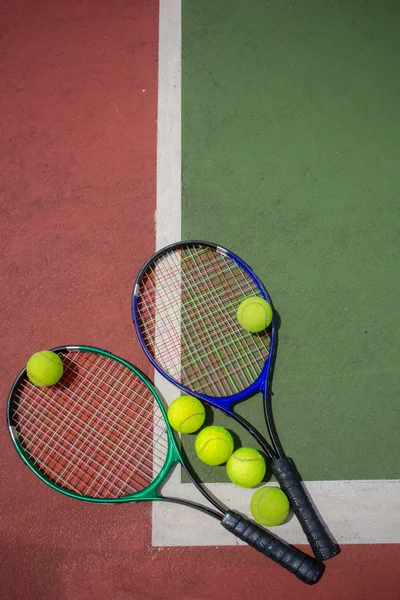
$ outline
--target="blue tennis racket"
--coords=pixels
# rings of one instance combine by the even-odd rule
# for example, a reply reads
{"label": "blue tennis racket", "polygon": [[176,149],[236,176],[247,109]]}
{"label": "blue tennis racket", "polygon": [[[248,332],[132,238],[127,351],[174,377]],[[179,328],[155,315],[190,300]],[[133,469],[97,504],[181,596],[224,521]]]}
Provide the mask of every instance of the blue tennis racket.
{"label": "blue tennis racket", "polygon": [[[275,334],[274,319],[266,331],[259,334],[248,333],[237,322],[237,309],[241,301],[250,296],[262,297],[272,305],[271,300],[264,286],[248,265],[233,253],[217,245],[201,241],[187,241],[173,244],[159,251],[148,260],[139,273],[135,283],[132,304],[133,317],[138,337],[146,355],[159,372],[182,390],[223,411],[242,425],[258,442],[270,460],[273,474],[288,497],[293,510],[299,520],[317,559],[324,561],[336,555],[339,550],[308,496],[293,460],[284,454],[273,422],[270,398],[270,381],[274,356]],[[236,403],[248,398],[258,392],[263,393],[264,409],[270,443],[246,420],[233,409]]]}

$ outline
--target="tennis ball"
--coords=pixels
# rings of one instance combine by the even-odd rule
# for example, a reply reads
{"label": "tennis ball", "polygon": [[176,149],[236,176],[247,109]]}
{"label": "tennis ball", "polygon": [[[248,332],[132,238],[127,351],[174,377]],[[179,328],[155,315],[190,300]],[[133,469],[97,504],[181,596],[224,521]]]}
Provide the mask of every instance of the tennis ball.
{"label": "tennis ball", "polygon": [[250,509],[254,519],[259,523],[268,527],[282,524],[287,518],[289,511],[289,501],[285,493],[280,488],[267,486],[259,489],[253,494],[250,504]]}
{"label": "tennis ball", "polygon": [[44,350],[36,353],[29,358],[26,369],[29,380],[34,384],[41,387],[50,386],[58,382],[62,376],[63,372],[63,364],[59,355],[51,351]]}
{"label": "tennis ball", "polygon": [[255,297],[249,297],[242,301],[239,306],[237,312],[237,318],[239,323],[243,328],[252,333],[257,333],[262,331],[268,327],[272,320],[272,308],[266,300],[262,298],[253,296]]}
{"label": "tennis ball", "polygon": [[168,408],[168,420],[172,427],[178,432],[186,434],[195,432],[203,425],[205,418],[205,407],[199,400],[191,396],[186,395],[176,398]]}
{"label": "tennis ball", "polygon": [[228,476],[233,483],[241,487],[249,488],[257,486],[262,480],[266,471],[266,465],[263,456],[255,449],[242,447],[238,449],[232,454],[227,463],[227,472]]}
{"label": "tennis ball", "polygon": [[218,426],[208,426],[201,431],[197,436],[195,442],[195,450],[198,457],[206,464],[215,466],[226,462],[232,454],[234,447],[234,442],[231,434],[225,428]]}

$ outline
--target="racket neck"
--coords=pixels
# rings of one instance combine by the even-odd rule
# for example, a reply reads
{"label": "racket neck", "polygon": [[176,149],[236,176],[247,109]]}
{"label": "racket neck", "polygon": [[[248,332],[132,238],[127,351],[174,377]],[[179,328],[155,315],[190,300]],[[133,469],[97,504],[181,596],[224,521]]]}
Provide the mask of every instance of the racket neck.
{"label": "racket neck", "polygon": [[204,486],[200,479],[191,466],[186,453],[183,447],[181,446],[180,454],[181,454],[179,461],[191,481],[198,489],[203,496],[205,498],[219,511],[218,516],[220,519],[220,512],[225,513],[225,510],[208,490]]}
{"label": "racket neck", "polygon": [[268,386],[268,380],[265,385],[265,389],[263,395],[263,404],[265,419],[266,424],[271,443],[276,454],[276,458],[280,458],[285,455],[279,439],[279,437],[275,425],[272,409],[272,393]]}
{"label": "racket neck", "polygon": [[277,457],[261,434],[248,421],[237,413],[232,413],[236,421],[240,423],[252,436],[256,439],[260,446],[267,456],[269,460],[274,461]]}
{"label": "racket neck", "polygon": [[214,518],[221,522],[223,517],[221,513],[222,508],[218,507],[219,513],[198,503],[186,500],[165,496],[160,497],[162,498],[158,497],[155,499],[166,501],[170,503],[178,504],[190,507]]}

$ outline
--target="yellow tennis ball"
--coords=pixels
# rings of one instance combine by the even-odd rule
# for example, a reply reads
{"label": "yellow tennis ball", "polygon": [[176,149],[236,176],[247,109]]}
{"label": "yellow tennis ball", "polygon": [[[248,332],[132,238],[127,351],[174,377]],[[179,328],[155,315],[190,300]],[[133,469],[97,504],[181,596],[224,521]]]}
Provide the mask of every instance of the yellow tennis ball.
{"label": "yellow tennis ball", "polygon": [[250,508],[254,519],[259,523],[268,527],[282,524],[286,519],[288,515],[290,506],[289,501],[285,493],[280,488],[267,486],[259,489],[253,494],[250,504]]}
{"label": "yellow tennis ball", "polygon": [[59,355],[51,351],[44,350],[36,353],[29,358],[26,369],[28,378],[33,384],[41,387],[50,386],[58,382],[62,376],[63,372],[63,364]]}
{"label": "yellow tennis ball", "polygon": [[255,449],[242,447],[238,449],[232,454],[227,463],[227,472],[228,476],[233,483],[241,487],[249,488],[257,486],[262,480],[266,471],[266,465],[263,456]]}
{"label": "yellow tennis ball", "polygon": [[197,436],[195,442],[195,450],[198,457],[206,464],[216,466],[224,463],[228,460],[232,453],[234,448],[234,442],[231,434],[225,428],[218,426],[208,426],[201,431]]}
{"label": "yellow tennis ball", "polygon": [[242,301],[239,306],[237,312],[237,318],[239,323],[243,328],[252,333],[257,333],[262,331],[270,325],[273,313],[270,304],[265,299],[255,296],[253,297],[249,297]]}
{"label": "yellow tennis ball", "polygon": [[168,408],[168,420],[172,427],[177,431],[181,433],[187,434],[195,432],[203,425],[205,418],[205,408],[201,401],[191,396],[186,395],[176,398]]}

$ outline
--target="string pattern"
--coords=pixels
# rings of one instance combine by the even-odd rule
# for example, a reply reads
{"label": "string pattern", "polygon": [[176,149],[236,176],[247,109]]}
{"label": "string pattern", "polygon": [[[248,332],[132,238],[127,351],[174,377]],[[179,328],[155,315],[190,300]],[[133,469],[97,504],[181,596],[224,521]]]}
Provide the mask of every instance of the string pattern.
{"label": "string pattern", "polygon": [[141,379],[126,366],[111,358],[90,351],[68,350],[60,354],[64,367],[64,373],[59,383],[50,387],[37,387],[24,378],[14,393],[12,417],[22,447],[36,467],[56,484],[81,496],[97,498],[116,498],[135,493],[147,487],[162,469],[167,456],[168,442],[164,418],[151,391]]}
{"label": "string pattern", "polygon": [[137,310],[140,332],[145,345],[162,370],[172,378],[194,392],[214,397],[223,397],[237,394],[245,389],[257,379],[269,355],[270,339],[268,330],[259,334],[252,334],[243,329],[237,321],[237,310],[241,301],[250,296],[261,296],[260,291],[251,277],[232,259],[223,253],[206,246],[188,247],[169,250],[149,267],[139,283]]}

